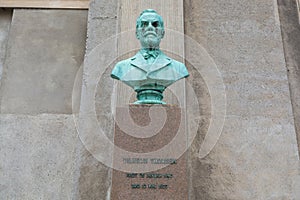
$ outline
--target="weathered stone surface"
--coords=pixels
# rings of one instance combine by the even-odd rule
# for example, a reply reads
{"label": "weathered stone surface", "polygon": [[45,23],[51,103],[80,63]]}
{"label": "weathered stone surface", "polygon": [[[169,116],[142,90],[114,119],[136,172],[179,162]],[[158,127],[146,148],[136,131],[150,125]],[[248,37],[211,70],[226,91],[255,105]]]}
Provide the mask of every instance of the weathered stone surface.
{"label": "weathered stone surface", "polygon": [[[74,199],[109,199],[111,183],[111,170],[93,157],[81,144],[77,147],[79,152],[78,157],[79,160],[77,170],[77,184]],[[88,28],[87,33],[88,37],[86,43],[86,56],[96,47],[104,41],[116,34],[117,30],[117,13],[118,1],[116,0],[111,1],[105,0],[92,0],[90,3],[90,7],[88,15]],[[103,75],[99,80],[99,82],[95,96],[95,104],[97,112],[98,120],[104,130],[112,138],[113,125],[113,121],[111,107],[106,103],[111,101],[111,97],[113,85],[113,81],[110,77],[111,69],[107,69]],[[99,67],[105,67],[100,64],[99,62]],[[85,74],[84,68],[83,70]]]}
{"label": "weathered stone surface", "polygon": [[291,103],[289,96],[289,89],[287,80],[285,75],[281,73],[283,76],[278,75],[277,76],[267,76],[263,74],[259,75],[251,75],[244,73],[233,73],[224,76],[224,84],[226,85],[227,105],[227,115],[236,115],[246,117],[261,116],[265,116],[271,118],[277,118],[279,117],[283,119],[292,118],[293,116],[291,106],[282,106],[285,105],[290,105]]}
{"label": "weathered stone surface", "polygon": [[[217,144],[212,152],[206,157],[202,159],[193,159],[192,162],[193,169],[191,174],[192,184],[192,199],[273,199],[297,199],[296,192],[296,183],[299,182],[299,173],[296,142],[293,132],[294,128],[293,123],[293,118],[285,120],[276,118],[270,119],[266,117],[257,117],[241,118],[237,116],[228,116],[223,132]],[[196,156],[197,150],[201,144],[195,142],[192,147],[192,153]]]}
{"label": "weathered stone surface", "polygon": [[[299,198],[296,187],[299,183],[299,162],[294,123],[281,37],[276,5],[275,1],[223,1],[211,2],[213,1],[185,1],[185,28],[186,34],[193,38],[203,46],[214,60],[220,71],[226,88],[227,104],[227,114],[222,134],[213,150],[205,158],[197,158],[199,149],[204,136],[205,126],[200,126],[199,135],[194,142],[190,151],[191,177],[191,199],[295,199]],[[209,123],[208,119],[204,119],[204,124]]]}
{"label": "weathered stone surface", "polygon": [[99,199],[109,199],[111,182],[111,172],[108,167],[105,166],[100,162],[93,157],[80,142],[77,146],[77,164],[75,172],[76,174],[74,177],[74,192],[73,199],[92,199],[94,200]]}
{"label": "weathered stone surface", "polygon": [[300,153],[300,88],[300,56],[299,58],[300,52],[300,28],[297,8],[296,1],[290,0],[282,1],[284,0],[278,0],[279,15],[280,19],[282,34],[283,43],[285,56],[286,64],[288,71],[288,75],[290,87],[293,110],[298,139],[298,147]]}
{"label": "weathered stone surface", "polygon": [[76,147],[79,140],[76,132],[72,115],[57,115],[47,114],[31,116],[25,115],[2,115],[0,117],[0,167],[1,171],[0,176],[0,195],[2,199],[72,199],[74,183],[74,171],[76,167]]}
{"label": "weathered stone surface", "polygon": [[94,48],[110,37],[115,35],[117,31],[117,26],[118,0],[111,0],[113,1],[105,0],[91,0],[90,5],[88,17],[88,29],[87,33],[88,37],[87,42],[87,53],[88,53]]}
{"label": "weathered stone surface", "polygon": [[0,46],[0,86],[1,88],[1,83],[3,70],[3,66],[6,53],[7,40],[10,26],[12,14],[12,10],[10,9],[6,9],[0,8]]}
{"label": "weathered stone surface", "polygon": [[1,90],[1,113],[18,113],[27,114],[50,113],[71,113],[72,100],[71,95],[75,76],[83,60],[86,35],[87,11],[57,10],[30,10],[15,9],[14,12],[10,31],[4,71],[5,75]]}

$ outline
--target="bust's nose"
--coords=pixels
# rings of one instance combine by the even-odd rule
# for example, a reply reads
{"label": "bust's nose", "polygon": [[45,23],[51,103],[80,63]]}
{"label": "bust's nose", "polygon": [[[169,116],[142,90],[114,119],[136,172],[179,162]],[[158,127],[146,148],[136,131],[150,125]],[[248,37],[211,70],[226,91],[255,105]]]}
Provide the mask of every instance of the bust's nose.
{"label": "bust's nose", "polygon": [[148,23],[148,27],[147,25],[146,30],[155,30],[155,27],[151,24],[153,23]]}

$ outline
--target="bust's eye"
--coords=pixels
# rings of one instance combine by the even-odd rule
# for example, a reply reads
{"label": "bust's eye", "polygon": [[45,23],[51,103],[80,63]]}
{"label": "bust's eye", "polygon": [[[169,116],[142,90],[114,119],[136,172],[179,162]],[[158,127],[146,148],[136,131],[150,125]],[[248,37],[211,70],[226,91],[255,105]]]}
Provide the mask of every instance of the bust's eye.
{"label": "bust's eye", "polygon": [[141,23],[141,27],[147,27],[148,26],[148,22],[146,21],[142,21]]}
{"label": "bust's eye", "polygon": [[158,27],[159,24],[158,21],[154,21],[156,22],[152,22],[152,26],[154,27]]}

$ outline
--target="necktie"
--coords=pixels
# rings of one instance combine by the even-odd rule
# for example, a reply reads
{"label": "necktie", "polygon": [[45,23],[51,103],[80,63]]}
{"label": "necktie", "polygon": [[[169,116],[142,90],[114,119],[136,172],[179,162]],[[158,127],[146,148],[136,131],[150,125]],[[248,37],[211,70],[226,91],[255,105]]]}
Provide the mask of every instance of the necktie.
{"label": "necktie", "polygon": [[150,51],[150,50],[148,51],[143,51],[142,54],[145,59],[146,60],[148,64],[152,64],[155,60],[159,53],[159,51],[157,50]]}

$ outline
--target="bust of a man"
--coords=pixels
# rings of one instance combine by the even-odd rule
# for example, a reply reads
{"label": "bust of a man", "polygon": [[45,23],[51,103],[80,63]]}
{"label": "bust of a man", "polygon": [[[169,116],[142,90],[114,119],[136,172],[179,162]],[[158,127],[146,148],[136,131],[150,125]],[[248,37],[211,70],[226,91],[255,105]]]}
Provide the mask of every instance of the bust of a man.
{"label": "bust of a man", "polygon": [[181,79],[190,76],[184,64],[168,57],[159,49],[161,40],[164,36],[165,33],[163,19],[155,10],[147,9],[142,12],[138,18],[136,24],[136,36],[141,45],[141,49],[134,57],[118,62],[111,73],[111,77],[121,81],[134,89],[137,93],[137,100],[134,104],[166,104],[162,101],[163,97],[163,93],[166,88],[175,82]]}

